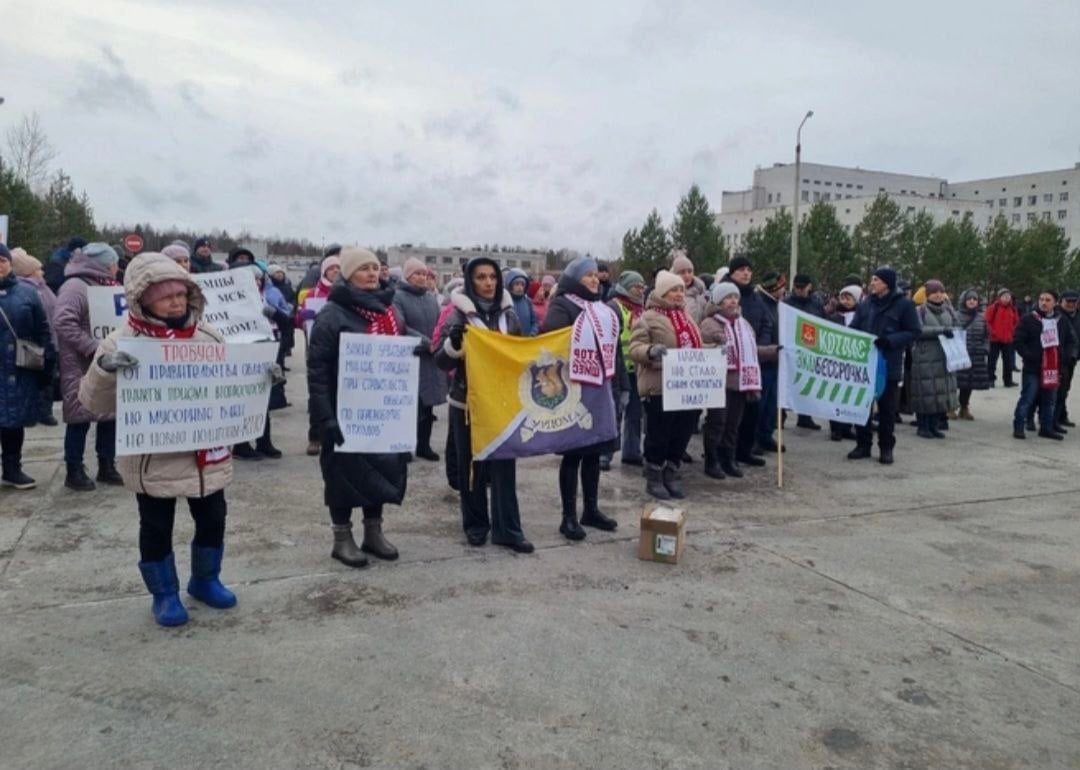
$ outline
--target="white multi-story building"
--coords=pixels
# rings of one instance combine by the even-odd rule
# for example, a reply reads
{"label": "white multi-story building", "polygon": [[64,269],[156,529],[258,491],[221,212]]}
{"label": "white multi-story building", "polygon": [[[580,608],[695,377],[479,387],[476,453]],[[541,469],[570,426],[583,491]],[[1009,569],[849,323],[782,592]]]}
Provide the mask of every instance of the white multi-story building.
{"label": "white multi-story building", "polygon": [[546,264],[545,254],[532,252],[496,252],[456,247],[450,248],[439,248],[402,244],[387,248],[387,262],[390,267],[401,267],[409,257],[415,257],[424,262],[436,274],[439,285],[443,285],[455,275],[460,275],[466,262],[471,259],[479,257],[490,258],[502,268],[520,268],[533,277],[543,274]]}
{"label": "white multi-story building", "polygon": [[[836,209],[838,219],[850,233],[878,194],[885,193],[909,216],[924,210],[938,223],[972,214],[976,225],[982,228],[990,224],[998,213],[1005,213],[1011,224],[1021,227],[1038,219],[1055,221],[1062,227],[1074,246],[1080,245],[1080,164],[1070,169],[955,183],[936,177],[909,175],[819,164],[803,163],[799,182],[800,218],[804,217],[808,206],[819,201],[827,202]],[[720,213],[717,217],[729,249],[738,251],[751,227],[760,227],[781,208],[790,206],[795,194],[794,164],[775,164],[769,168],[755,170],[752,188],[722,193]]]}

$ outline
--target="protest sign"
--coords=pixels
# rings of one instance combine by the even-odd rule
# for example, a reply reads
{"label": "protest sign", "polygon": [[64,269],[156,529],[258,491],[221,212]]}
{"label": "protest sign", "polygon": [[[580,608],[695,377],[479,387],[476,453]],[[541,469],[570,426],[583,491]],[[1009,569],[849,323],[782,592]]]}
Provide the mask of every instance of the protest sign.
{"label": "protest sign", "polygon": [[254,275],[249,268],[208,273],[194,274],[190,277],[202,288],[206,301],[206,308],[202,319],[216,328],[228,342],[246,343],[274,339],[273,330],[269,320],[262,313],[264,301],[257,287]]}
{"label": "protest sign", "polygon": [[[324,297],[315,298],[307,297],[304,303],[304,309],[309,310],[317,316],[328,300]],[[314,317],[307,319],[304,323],[304,327],[305,335],[310,337],[314,322]]]}
{"label": "protest sign", "polygon": [[781,352],[779,366],[779,404],[801,415],[815,416],[840,422],[863,425],[867,422],[874,396],[880,356],[874,345],[873,335],[851,329],[799,311],[787,304],[779,303],[779,315]]}
{"label": "protest sign", "polygon": [[88,286],[87,290],[88,310],[91,336],[98,341],[105,339],[112,331],[125,321],[127,313],[127,301],[123,286]]}
{"label": "protest sign", "polygon": [[948,372],[955,372],[972,368],[972,363],[966,346],[967,331],[963,329],[955,329],[951,338],[940,334],[938,339],[946,356],[946,368]]}
{"label": "protest sign", "polygon": [[340,335],[338,371],[337,419],[346,443],[335,447],[335,451],[349,453],[409,452],[414,450],[416,443],[419,378],[419,358],[413,354],[418,339],[414,337],[344,333]]}
{"label": "protest sign", "polygon": [[218,448],[256,439],[263,434],[271,385],[269,371],[276,358],[276,346],[268,344],[222,344],[213,342],[132,337],[118,339],[118,349],[138,358],[139,366],[117,372],[117,391],[116,446],[118,455],[150,454]]}
{"label": "protest sign", "polygon": [[698,409],[724,408],[726,403],[725,389],[727,369],[727,361],[724,347],[711,348],[669,349],[663,358],[663,411],[674,411]]}

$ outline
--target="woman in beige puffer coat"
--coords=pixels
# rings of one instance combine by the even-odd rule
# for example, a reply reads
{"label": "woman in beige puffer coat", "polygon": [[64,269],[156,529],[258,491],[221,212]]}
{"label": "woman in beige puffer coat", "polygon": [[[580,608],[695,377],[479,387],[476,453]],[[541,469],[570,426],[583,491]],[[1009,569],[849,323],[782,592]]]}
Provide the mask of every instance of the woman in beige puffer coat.
{"label": "woman in beige puffer coat", "polygon": [[[177,575],[172,546],[172,533],[177,497],[186,497],[196,527],[192,547],[192,574],[187,589],[189,594],[213,607],[225,609],[236,604],[236,596],[219,582],[227,508],[223,490],[232,479],[232,460],[227,448],[207,450],[124,456],[117,459],[125,486],[136,494],[140,518],[140,573],[154,598],[152,610],[159,625],[179,625],[187,621],[187,613],[179,598]],[[132,368],[139,364],[129,353],[118,351],[118,339],[130,337],[179,337],[195,341],[225,343],[219,332],[201,320],[206,303],[200,288],[178,264],[168,257],[157,253],[143,253],[131,262],[125,273],[124,288],[128,304],[128,319],[99,344],[93,362],[80,383],[78,397],[83,406],[99,414],[116,412],[116,370]]]}

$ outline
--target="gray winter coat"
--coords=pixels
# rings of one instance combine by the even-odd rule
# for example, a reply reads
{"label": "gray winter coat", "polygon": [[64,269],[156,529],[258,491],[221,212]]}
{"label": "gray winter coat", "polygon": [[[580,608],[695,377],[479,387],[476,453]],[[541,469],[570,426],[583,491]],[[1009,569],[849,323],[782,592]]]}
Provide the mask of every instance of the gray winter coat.
{"label": "gray winter coat", "polygon": [[932,414],[945,413],[958,407],[957,379],[955,374],[947,371],[945,354],[939,340],[942,333],[959,327],[959,320],[953,307],[946,303],[936,308],[927,301],[918,311],[923,328],[912,349],[912,356],[910,406],[916,414]]}
{"label": "gray winter coat", "polygon": [[448,382],[446,373],[435,364],[432,348],[432,336],[441,310],[439,301],[434,293],[403,282],[398,285],[393,298],[393,305],[405,320],[406,334],[419,338],[426,351],[420,358],[419,391],[420,403],[425,406],[433,406],[445,403],[447,399]]}
{"label": "gray winter coat", "polygon": [[972,368],[956,372],[957,384],[960,389],[985,390],[990,389],[990,381],[988,369],[989,335],[983,308],[978,307],[973,311],[967,310],[964,304],[970,293],[966,291],[960,296],[960,308],[957,312],[960,328],[965,329],[967,333],[966,347],[972,363]]}

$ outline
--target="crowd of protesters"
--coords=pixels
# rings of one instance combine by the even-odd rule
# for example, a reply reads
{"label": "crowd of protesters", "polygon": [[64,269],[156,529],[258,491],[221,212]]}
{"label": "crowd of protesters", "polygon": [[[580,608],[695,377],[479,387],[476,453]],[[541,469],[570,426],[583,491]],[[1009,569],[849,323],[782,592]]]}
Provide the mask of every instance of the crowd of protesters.
{"label": "crowd of protesters", "polygon": [[[318,455],[332,536],[331,557],[351,567],[364,567],[369,556],[392,561],[399,554],[383,532],[384,509],[404,501],[410,461],[443,462],[448,485],[458,494],[464,539],[475,548],[491,542],[525,554],[534,550],[522,529],[514,460],[476,460],[471,453],[464,338],[472,327],[528,337],[571,326],[584,313],[595,326],[603,376],[592,386],[614,405],[619,436],[562,454],[559,467],[560,534],[572,541],[585,539],[589,528],[612,531],[619,523],[601,509],[603,475],[614,463],[641,468],[646,495],[661,500],[685,498],[688,466],[701,456],[703,473],[712,480],[741,479],[784,448],[777,440],[781,303],[873,336],[885,370],[871,417],[863,426],[829,422],[831,441],[853,440],[849,460],[871,458],[875,432],[880,463],[893,464],[898,424],[911,414],[918,439],[944,439],[952,420],[975,420],[972,395],[1000,384],[1020,388],[1012,428],[1015,439],[1036,435],[1059,442],[1071,426],[1067,401],[1080,351],[1079,293],[1044,290],[1023,308],[1004,287],[986,300],[969,287],[952,300],[941,281],[929,280],[912,290],[890,266],[881,266],[870,276],[848,275],[834,293],[820,292],[811,276],[769,272],[757,277],[751,260],[739,255],[714,274],[698,274],[688,255],[673,250],[668,267],[647,278],[629,269],[613,277],[606,263],[580,256],[555,275],[532,276],[481,257],[462,265],[462,272],[440,288],[432,269],[414,257],[395,269],[367,249],[331,247],[295,287],[281,265],[267,264],[245,249],[235,249],[224,263],[214,260],[206,238],[122,259],[116,248],[75,238],[43,264],[24,251],[0,245],[0,431],[4,486],[24,491],[36,485],[21,463],[26,428],[54,424],[53,401],[63,402],[65,487],[84,494],[101,484],[124,486],[137,494],[140,566],[158,623],[175,626],[186,621],[171,543],[176,500],[185,497],[195,524],[188,594],[216,608],[231,607],[237,599],[220,581],[232,460],[275,460],[283,455],[271,440],[270,411],[286,408],[285,374],[298,337],[305,340],[309,455]],[[116,376],[139,362],[117,348],[119,338],[138,336],[222,341],[220,333],[202,319],[205,301],[193,273],[249,269],[254,275],[278,348],[264,433],[257,441],[203,451],[116,458]],[[348,453],[335,451],[345,441],[337,417],[337,370],[342,332],[415,336],[420,369],[416,453]],[[724,409],[664,412],[662,375],[664,356],[674,349],[724,347],[727,364]],[[89,319],[87,288],[121,283],[128,303],[128,319],[105,339],[95,338]],[[963,330],[971,366],[953,372],[941,342]],[[448,430],[441,456],[431,444],[436,408],[448,403]],[[794,414],[794,426],[809,432],[823,428],[811,416]],[[93,478],[84,461],[91,428],[97,463]],[[351,520],[356,507],[362,511],[363,537],[358,545]]]}

